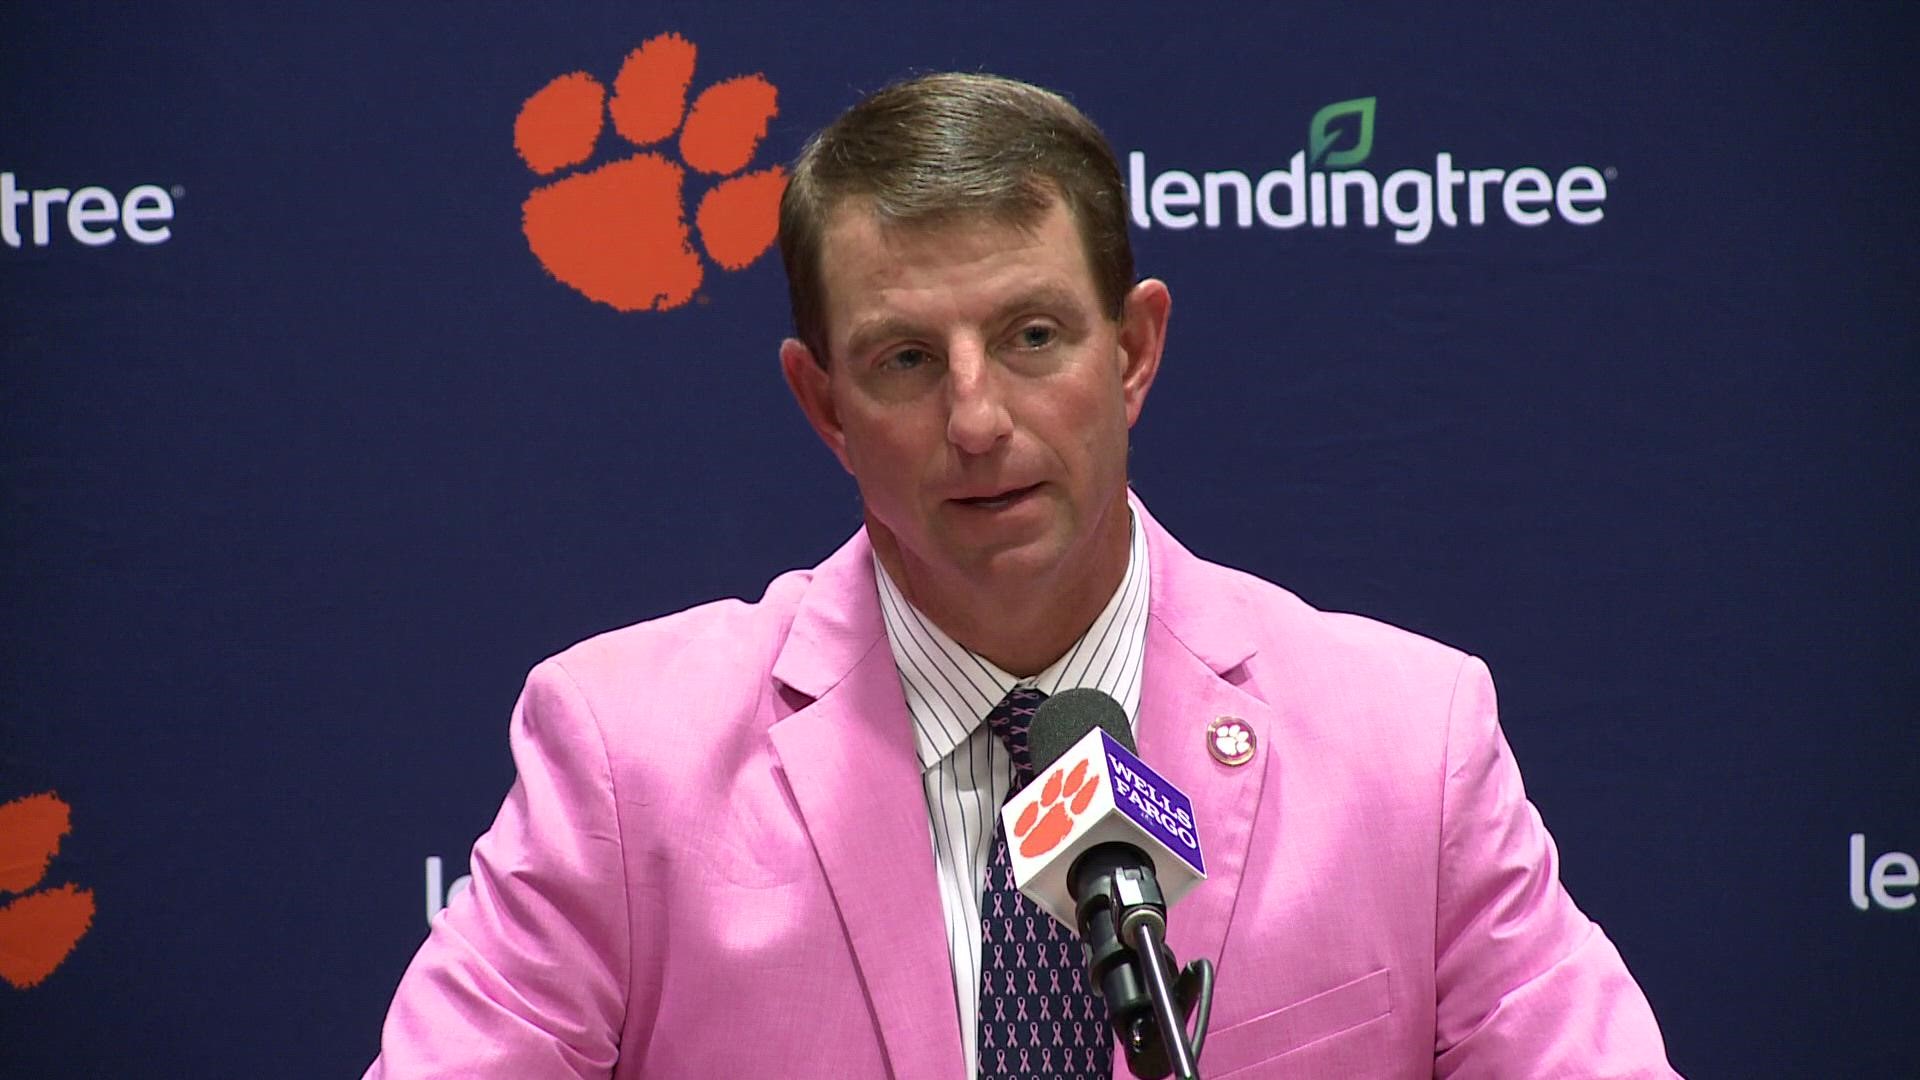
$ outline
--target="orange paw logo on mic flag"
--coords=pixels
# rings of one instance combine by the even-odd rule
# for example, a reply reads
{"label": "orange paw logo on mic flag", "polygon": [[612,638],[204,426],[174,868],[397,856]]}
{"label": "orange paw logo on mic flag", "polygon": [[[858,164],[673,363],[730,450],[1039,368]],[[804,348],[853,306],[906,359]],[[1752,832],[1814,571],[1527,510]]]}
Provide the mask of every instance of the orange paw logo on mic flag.
{"label": "orange paw logo on mic flag", "polygon": [[39,888],[62,840],[72,828],[69,805],[50,791],[17,799],[0,806],[0,978],[20,990],[37,985],[58,969],[90,927],[96,910],[92,891],[67,884],[51,888]]}
{"label": "orange paw logo on mic flag", "polygon": [[1040,799],[1027,805],[1014,826],[1014,835],[1021,840],[1019,851],[1024,858],[1035,858],[1050,851],[1072,832],[1074,819],[1087,810],[1101,782],[1098,772],[1088,777],[1088,760],[1081,760],[1070,769],[1056,768],[1045,781]]}
{"label": "orange paw logo on mic flag", "polygon": [[[576,171],[535,189],[523,203],[523,230],[532,253],[552,276],[589,298],[624,312],[669,310],[685,305],[702,285],[708,260],[728,271],[742,270],[771,248],[777,232],[778,205],[788,177],[780,165],[746,172],[777,111],[777,88],[759,73],[731,77],[707,87],[687,106],[697,47],[678,33],[653,36],[627,56],[609,91],[584,70],[557,76],[524,103],[514,123],[514,144],[520,158],[535,173],[545,177],[586,163],[603,144],[629,154],[590,170]],[[688,169],[718,180],[702,195],[690,224],[684,187]],[[614,135],[602,138],[610,116]],[[678,131],[673,149],[661,145]],[[694,247],[696,234],[705,259]]]}

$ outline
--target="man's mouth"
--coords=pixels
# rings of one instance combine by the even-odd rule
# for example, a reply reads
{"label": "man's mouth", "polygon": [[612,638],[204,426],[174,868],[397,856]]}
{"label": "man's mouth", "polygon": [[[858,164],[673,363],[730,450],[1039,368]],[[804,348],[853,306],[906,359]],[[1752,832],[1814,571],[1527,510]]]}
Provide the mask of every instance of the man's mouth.
{"label": "man's mouth", "polygon": [[995,495],[960,498],[953,500],[962,505],[981,509],[994,510],[1005,508],[1021,500],[1036,490],[1040,484],[1035,484],[1010,490]]}

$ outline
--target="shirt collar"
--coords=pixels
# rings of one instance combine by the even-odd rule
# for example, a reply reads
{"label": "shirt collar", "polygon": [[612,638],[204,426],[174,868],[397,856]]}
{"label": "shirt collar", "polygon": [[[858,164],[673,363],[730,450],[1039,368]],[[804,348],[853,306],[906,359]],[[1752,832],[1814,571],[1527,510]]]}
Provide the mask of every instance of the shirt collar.
{"label": "shirt collar", "polygon": [[933,768],[974,732],[994,706],[1013,688],[1022,684],[1052,695],[1066,689],[1089,687],[1102,691],[1118,701],[1133,724],[1139,700],[1150,579],[1146,538],[1138,516],[1130,511],[1130,552],[1126,572],[1108,603],[1077,642],[1037,676],[1020,680],[958,643],[907,602],[876,555],[873,559],[883,621],[915,729],[916,750],[923,769]]}

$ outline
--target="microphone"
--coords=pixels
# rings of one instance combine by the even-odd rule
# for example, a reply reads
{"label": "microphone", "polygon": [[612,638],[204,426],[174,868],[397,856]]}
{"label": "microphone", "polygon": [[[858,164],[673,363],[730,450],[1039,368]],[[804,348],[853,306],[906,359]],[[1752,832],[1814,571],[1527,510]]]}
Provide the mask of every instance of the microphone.
{"label": "microphone", "polygon": [[[1177,962],[1165,945],[1165,909],[1206,877],[1190,799],[1138,758],[1124,708],[1100,690],[1078,687],[1047,698],[1036,711],[1028,736],[1036,778],[1003,806],[1002,814],[1015,884],[1043,910],[1078,932],[1089,953],[1089,971],[1105,1002],[1133,1073],[1139,1077],[1197,1077],[1195,1061],[1205,1034],[1212,993],[1212,964],[1204,959],[1188,966],[1176,984],[1169,974]],[[1187,1035],[1184,1016],[1199,1005],[1196,1033]]]}

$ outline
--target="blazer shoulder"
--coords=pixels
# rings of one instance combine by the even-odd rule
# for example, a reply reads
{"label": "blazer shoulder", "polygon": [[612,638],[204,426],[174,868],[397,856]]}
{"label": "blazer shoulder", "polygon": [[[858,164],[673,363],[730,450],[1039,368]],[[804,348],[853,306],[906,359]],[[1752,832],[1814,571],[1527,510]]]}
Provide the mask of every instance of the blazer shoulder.
{"label": "blazer shoulder", "polygon": [[647,702],[673,701],[704,712],[750,710],[763,693],[773,661],[787,638],[802,596],[814,572],[796,569],[773,579],[758,600],[721,599],[594,635],[543,661],[534,672],[559,671],[598,712],[603,706],[627,713]]}
{"label": "blazer shoulder", "polygon": [[1387,621],[1359,614],[1318,608],[1288,589],[1249,572],[1208,563],[1224,586],[1237,592],[1256,619],[1256,624],[1268,635],[1298,646],[1329,649],[1419,664],[1438,664],[1452,671],[1469,656],[1462,650]]}
{"label": "blazer shoulder", "polygon": [[1385,621],[1353,613],[1319,609],[1287,589],[1248,572],[1208,563],[1208,576],[1245,633],[1251,635],[1254,651],[1248,662],[1255,679],[1333,694],[1347,700],[1381,696],[1444,703],[1472,657],[1465,651]]}

